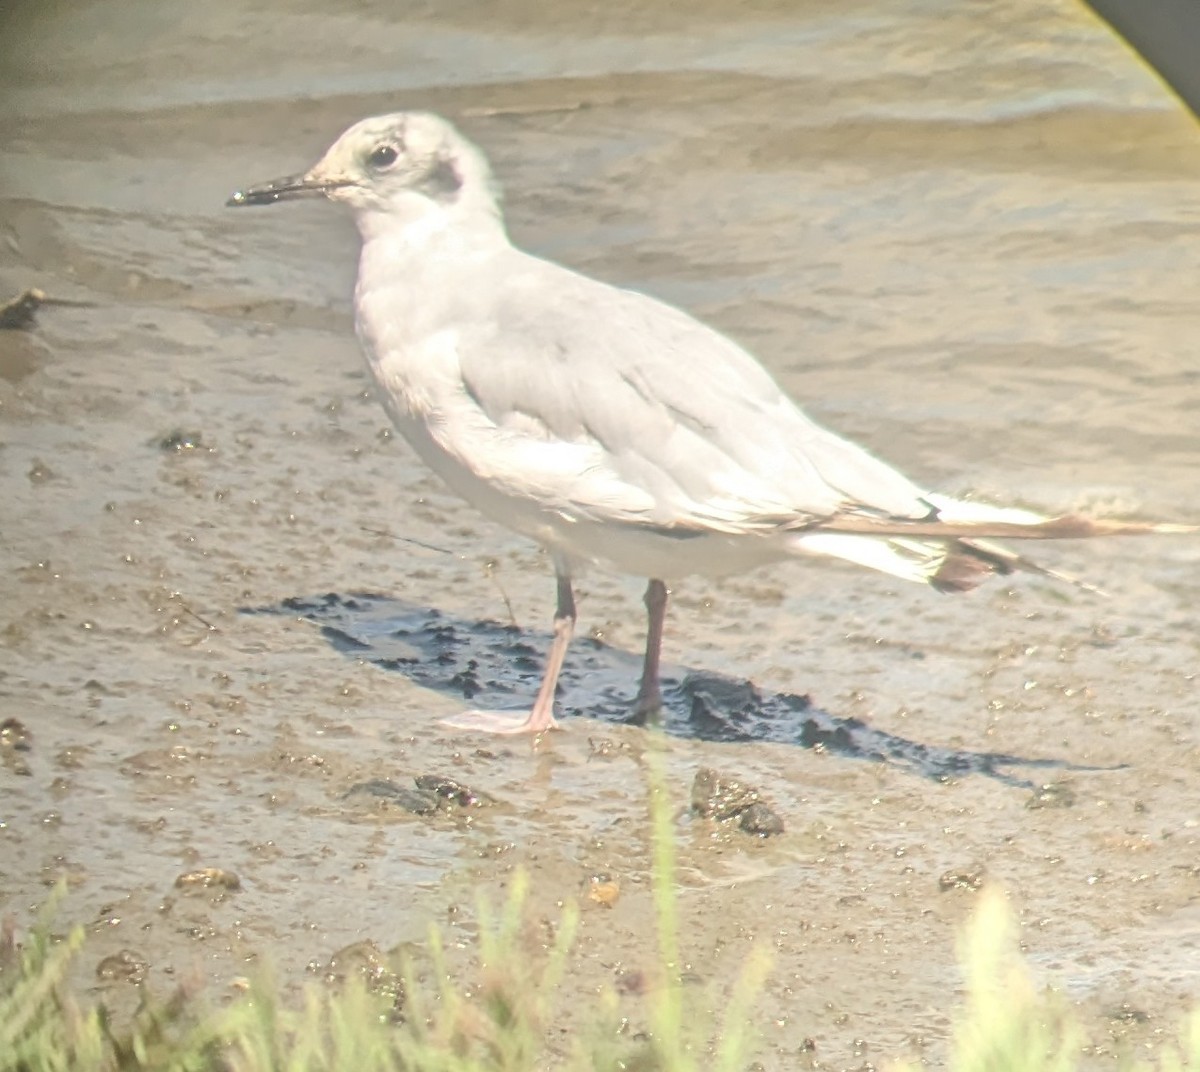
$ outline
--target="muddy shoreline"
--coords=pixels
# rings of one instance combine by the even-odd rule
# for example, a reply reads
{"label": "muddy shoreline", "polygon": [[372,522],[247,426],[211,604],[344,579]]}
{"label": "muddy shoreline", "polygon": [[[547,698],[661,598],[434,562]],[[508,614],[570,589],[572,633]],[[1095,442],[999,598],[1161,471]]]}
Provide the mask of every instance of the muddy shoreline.
{"label": "muddy shoreline", "polygon": [[[26,927],[57,881],[68,882],[59,921],[88,927],[79,985],[120,1009],[187,976],[223,996],[266,964],[292,993],[360,943],[419,954],[431,922],[447,927],[452,967],[471,977],[478,896],[501,902],[517,867],[529,873],[533,949],[571,898],[584,906],[563,1024],[584,1020],[596,992],[613,987],[634,1030],[643,1022],[635,979],[654,954],[646,751],[660,750],[675,811],[684,970],[719,1000],[756,942],[771,949],[775,967],[755,1008],[765,1068],[855,1068],[912,1055],[940,1068],[959,986],[953,936],[987,881],[1009,891],[1037,978],[1067,994],[1088,1027],[1096,1069],[1127,1048],[1152,1056],[1197,995],[1198,572],[1195,540],[1107,541],[1045,549],[1046,564],[1100,583],[1107,599],[1020,577],[957,600],[836,565],[790,564],[725,581],[677,583],[666,638],[667,734],[624,722],[642,645],[641,582],[594,571],[579,581],[580,634],[560,694],[565,729],[537,745],[450,734],[436,720],[466,705],[530,695],[548,635],[553,580],[542,554],[455,501],[397,442],[369,391],[349,319],[355,238],[349,221],[319,205],[227,214],[221,202],[244,182],[301,167],[353,118],[399,106],[444,110],[494,157],[515,238],[536,251],[684,306],[752,347],[812,414],[940,490],[1048,509],[1193,520],[1200,389],[1188,341],[1198,336],[1194,123],[1096,22],[1072,5],[1021,4],[1002,13],[758,5],[736,16],[718,4],[599,25],[586,5],[538,11],[513,0],[486,26],[473,6],[406,15],[216,5],[198,24],[136,3],[113,25],[101,4],[29,17],[23,42],[41,65],[8,64],[0,294],[36,287],[71,304],[41,307],[30,330],[0,331],[0,574],[2,578],[0,909]],[[756,788],[784,829],[765,838],[688,810],[697,772],[707,768]],[[416,812],[360,785],[417,786],[426,774],[464,784],[495,803]],[[598,874],[620,887],[611,905],[593,899]],[[190,879],[212,868],[238,883]]]}

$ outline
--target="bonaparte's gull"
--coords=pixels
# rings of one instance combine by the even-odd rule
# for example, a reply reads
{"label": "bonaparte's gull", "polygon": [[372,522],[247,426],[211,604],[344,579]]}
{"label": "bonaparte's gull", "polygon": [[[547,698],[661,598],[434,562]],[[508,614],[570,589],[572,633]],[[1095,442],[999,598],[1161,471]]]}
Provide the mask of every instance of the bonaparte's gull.
{"label": "bonaparte's gull", "polygon": [[836,557],[944,591],[970,590],[989,574],[1039,568],[992,538],[1046,539],[1195,530],[1184,526],[1055,517],[955,500],[926,491],[859,447],[811,422],[751,354],[686,313],[643,294],[599,282],[515,248],[507,237],[487,160],[449,122],[427,113],[401,113],[365,119],[346,130],[310,171],[238,191],[227,204],[245,206],[320,195],[351,207],[363,241],[355,295],[356,327],[389,417],[416,452],[452,489],[493,519],[541,544],[551,555],[558,580],[553,642],[538,696],[529,712],[467,712],[446,722],[500,732],[540,732],[554,727],[554,691],[577,617],[570,576],[577,563],[595,561],[647,579],[648,635],[636,709],[643,713],[661,706],[658,664],[669,580],[691,574],[720,576],[801,554]]}

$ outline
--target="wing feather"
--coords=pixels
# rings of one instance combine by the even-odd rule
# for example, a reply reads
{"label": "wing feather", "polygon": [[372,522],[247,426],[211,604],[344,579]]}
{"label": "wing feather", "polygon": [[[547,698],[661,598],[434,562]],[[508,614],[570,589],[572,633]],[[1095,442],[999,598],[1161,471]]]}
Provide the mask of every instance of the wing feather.
{"label": "wing feather", "polygon": [[457,358],[465,392],[456,413],[455,448],[469,465],[544,501],[554,499],[561,508],[600,520],[742,532],[861,511],[877,516],[923,518],[932,510],[915,485],[867,452],[814,424],[793,404],[759,363],[732,341],[676,309],[647,296],[594,281],[547,262],[522,255],[490,307],[458,327]]}

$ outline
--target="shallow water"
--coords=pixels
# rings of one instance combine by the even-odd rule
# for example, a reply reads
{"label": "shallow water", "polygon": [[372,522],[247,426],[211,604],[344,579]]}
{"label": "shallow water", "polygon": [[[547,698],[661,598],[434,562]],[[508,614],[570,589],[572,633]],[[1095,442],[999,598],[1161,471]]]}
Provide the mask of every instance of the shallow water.
{"label": "shallow water", "polygon": [[[513,238],[534,251],[682,305],[749,345],[812,413],[939,490],[1043,508],[1196,520],[1200,378],[1196,366],[1200,140],[1194,122],[1107,30],[1073,5],[919,3],[626,5],[393,5],[191,4],[160,2],[26,8],[3,34],[0,293],[32,286],[84,304],[45,307],[34,333],[0,333],[2,716],[32,733],[30,750],[5,753],[0,899],[24,921],[60,875],[72,883],[61,917],[94,924],[84,968],[125,947],[149,962],[151,987],[198,968],[222,988],[265,958],[292,984],[350,942],[420,943],[430,920],[456,919],[469,957],[475,891],[497,893],[519,864],[532,872],[534,910],[551,918],[596,870],[621,877],[617,906],[586,912],[572,979],[584,994],[646,964],[651,937],[643,728],[613,723],[634,688],[643,629],[639,581],[595,572],[580,582],[581,629],[562,699],[569,727],[540,748],[452,735],[435,724],[477,687],[533,691],[554,590],[543,556],[458,503],[389,435],[356,351],[348,303],[356,241],[350,221],[324,204],[230,213],[221,204],[235,187],[305,167],[355,118],[405,106],[443,111],[488,150],[503,185]],[[683,802],[697,767],[715,767],[761,787],[788,829],[765,843],[680,816],[683,918],[690,971],[720,992],[755,939],[773,947],[776,967],[758,1007],[767,1068],[795,1068],[806,1037],[830,1069],[917,1052],[940,1064],[954,995],[953,925],[970,911],[970,892],[938,889],[944,872],[983,870],[1011,893],[1038,971],[1082,1006],[1101,1068],[1121,1044],[1157,1045],[1196,992],[1197,540],[1166,539],[1039,548],[1039,559],[1104,586],[1107,600],[1022,577],[956,600],[851,569],[799,563],[718,583],[679,583],[667,632],[670,785]],[[480,812],[417,817],[346,791],[361,782],[447,773],[500,799]],[[209,865],[236,871],[243,885],[222,899],[173,887],[176,875]],[[696,717],[695,681],[716,695],[716,721]],[[740,735],[713,732],[750,704]],[[117,1002],[128,983],[89,981]]]}

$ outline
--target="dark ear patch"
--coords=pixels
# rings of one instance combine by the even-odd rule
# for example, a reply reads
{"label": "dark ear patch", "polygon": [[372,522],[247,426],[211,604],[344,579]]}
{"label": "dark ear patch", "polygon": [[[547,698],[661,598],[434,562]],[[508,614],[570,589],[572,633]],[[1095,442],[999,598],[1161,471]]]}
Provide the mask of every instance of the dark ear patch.
{"label": "dark ear patch", "polygon": [[419,187],[421,191],[435,200],[450,201],[454,199],[463,184],[462,178],[451,159],[440,155],[434,161]]}

